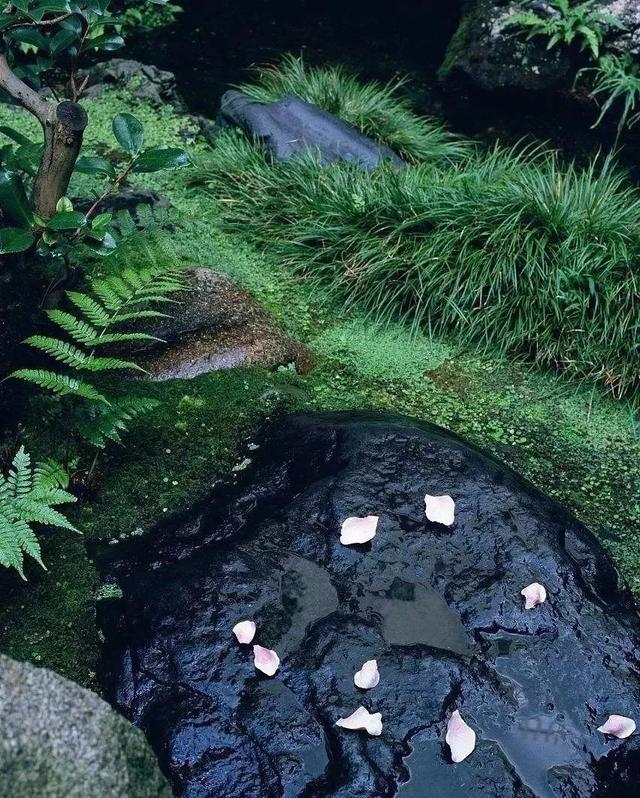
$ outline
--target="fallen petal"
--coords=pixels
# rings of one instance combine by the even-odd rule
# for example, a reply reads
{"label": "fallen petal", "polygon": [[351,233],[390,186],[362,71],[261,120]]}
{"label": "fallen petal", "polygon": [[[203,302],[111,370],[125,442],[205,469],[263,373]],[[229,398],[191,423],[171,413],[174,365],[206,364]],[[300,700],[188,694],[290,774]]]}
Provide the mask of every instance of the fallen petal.
{"label": "fallen petal", "polygon": [[363,707],[361,706],[347,718],[340,718],[335,725],[348,729],[355,730],[364,730],[373,736],[380,736],[382,733],[382,718],[381,713],[370,713]]}
{"label": "fallen petal", "polygon": [[361,544],[372,540],[376,533],[379,517],[370,515],[365,517],[351,517],[346,519],[342,524],[340,542],[345,545]]}
{"label": "fallen petal", "polygon": [[546,602],[547,594],[545,587],[536,582],[529,585],[522,590],[521,594],[525,599],[525,609],[531,609]]}
{"label": "fallen petal", "polygon": [[474,730],[470,728],[462,718],[458,710],[455,710],[449,720],[447,728],[446,741],[450,748],[452,761],[455,763],[461,762],[469,756],[475,748],[476,742],[476,734]]}
{"label": "fallen petal", "polygon": [[280,664],[280,660],[276,652],[258,645],[253,645],[254,657],[254,663],[256,668],[268,676],[273,676],[276,672]]}
{"label": "fallen petal", "polygon": [[240,644],[250,644],[255,636],[256,630],[256,624],[252,621],[247,620],[237,623],[233,628],[233,632]]}
{"label": "fallen petal", "polygon": [[376,659],[365,662],[362,667],[354,676],[354,682],[357,687],[363,689],[370,689],[378,685],[380,677]]}
{"label": "fallen petal", "polygon": [[625,739],[632,735],[636,729],[636,724],[633,719],[623,716],[613,714],[609,716],[606,722],[597,729],[602,733],[614,736],[620,739]]}
{"label": "fallen petal", "polygon": [[449,495],[437,496],[432,496],[428,494],[425,497],[425,510],[427,519],[432,522],[450,526],[454,523],[455,509],[455,502]]}

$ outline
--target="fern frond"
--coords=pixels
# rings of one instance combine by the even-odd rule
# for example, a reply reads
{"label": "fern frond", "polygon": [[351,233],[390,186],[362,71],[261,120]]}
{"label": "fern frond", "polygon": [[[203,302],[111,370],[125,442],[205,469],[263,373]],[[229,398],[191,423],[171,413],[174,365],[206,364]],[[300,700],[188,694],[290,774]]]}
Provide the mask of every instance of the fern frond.
{"label": "fern frond", "polygon": [[121,370],[135,370],[147,373],[144,369],[134,362],[120,359],[113,357],[99,357],[91,356],[82,364],[77,367],[79,371],[87,371],[95,373],[99,372]]}
{"label": "fern frond", "polygon": [[89,323],[99,328],[107,326],[110,320],[109,314],[101,304],[84,293],[71,291],[67,291],[66,295],[73,304],[82,312]]}
{"label": "fern frond", "polygon": [[110,404],[106,397],[97,391],[93,386],[73,377],[41,369],[21,369],[13,372],[10,376],[38,386],[59,396],[72,395],[80,396],[89,400]]}
{"label": "fern frond", "polygon": [[155,336],[144,333],[111,333],[109,334],[102,335],[88,342],[88,345],[95,347],[102,345],[114,343],[121,343],[135,341],[159,341],[163,340]]}
{"label": "fern frond", "polygon": [[95,446],[103,448],[109,440],[121,444],[120,434],[126,431],[129,423],[142,414],[146,413],[158,406],[159,402],[153,399],[133,397],[129,397],[121,400],[109,408],[96,408],[96,411],[88,421],[80,426],[80,432],[83,437]]}
{"label": "fern frond", "polygon": [[64,515],[54,508],[62,504],[74,502],[76,498],[61,487],[68,484],[68,478],[59,465],[49,461],[38,465],[32,470],[30,457],[22,446],[14,457],[7,478],[0,473],[0,565],[15,569],[24,580],[23,564],[25,555],[32,557],[43,567],[40,546],[30,523],[36,523],[77,531]]}
{"label": "fern frond", "polygon": [[47,316],[58,326],[72,337],[75,341],[86,345],[92,340],[99,336],[99,331],[94,327],[65,311],[55,309],[47,311]]}
{"label": "fern frond", "polygon": [[80,368],[85,364],[89,357],[87,354],[69,342],[64,341],[52,337],[37,335],[27,338],[23,343],[44,352],[59,361],[74,368]]}

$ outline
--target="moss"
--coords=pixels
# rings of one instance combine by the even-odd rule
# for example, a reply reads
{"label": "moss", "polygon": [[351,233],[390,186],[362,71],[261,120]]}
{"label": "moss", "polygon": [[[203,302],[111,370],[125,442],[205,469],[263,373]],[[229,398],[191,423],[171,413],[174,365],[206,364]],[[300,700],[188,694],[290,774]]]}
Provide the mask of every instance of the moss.
{"label": "moss", "polygon": [[457,29],[450,41],[446,51],[444,59],[438,70],[437,75],[439,80],[445,81],[449,78],[459,62],[460,57],[468,58],[468,51],[473,42],[472,32],[480,20],[482,12],[482,0],[468,0],[463,6],[462,16]]}
{"label": "moss", "polygon": [[[0,649],[12,656],[47,666],[92,687],[99,642],[94,619],[95,600],[100,598],[96,568],[87,556],[85,542],[107,542],[142,533],[164,513],[184,507],[232,468],[241,442],[262,418],[285,409],[377,409],[397,412],[442,425],[462,435],[514,467],[544,492],[557,497],[597,533],[612,553],[627,581],[640,597],[640,447],[631,413],[625,406],[551,376],[499,358],[459,352],[450,341],[411,337],[399,324],[380,329],[361,318],[345,316],[329,298],[291,274],[269,251],[259,251],[248,241],[221,232],[215,210],[201,194],[190,193],[181,174],[143,177],[139,181],[168,195],[174,206],[172,241],[182,262],[222,269],[265,304],[289,333],[305,340],[318,354],[318,367],[305,378],[284,369],[273,373],[245,368],[193,379],[139,387],[162,399],[162,406],[133,429],[122,448],[114,448],[99,462],[99,490],[94,499],[78,505],[74,516],[85,537],[55,531],[41,534],[48,573],[31,566],[26,587],[9,574],[2,574],[3,605],[0,614]],[[110,118],[127,98],[109,91],[90,105],[91,125],[87,151],[112,146]],[[131,103],[125,106],[145,120],[149,142],[179,142],[184,121],[169,111]],[[59,446],[54,425],[37,420],[27,429],[25,444],[36,455]],[[17,114],[0,108],[0,123],[7,123],[6,114]],[[197,157],[201,144],[190,145]]]}

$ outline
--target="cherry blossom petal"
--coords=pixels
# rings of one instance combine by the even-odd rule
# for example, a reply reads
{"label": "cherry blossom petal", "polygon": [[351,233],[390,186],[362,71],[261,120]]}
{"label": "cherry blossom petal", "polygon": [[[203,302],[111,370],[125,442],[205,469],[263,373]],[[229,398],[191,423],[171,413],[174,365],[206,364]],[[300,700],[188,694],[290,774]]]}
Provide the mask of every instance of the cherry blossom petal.
{"label": "cherry blossom petal", "polygon": [[547,597],[547,593],[544,586],[536,582],[534,582],[521,590],[521,594],[525,599],[525,609],[531,609],[544,603]]}
{"label": "cherry blossom petal", "polygon": [[237,623],[233,628],[233,632],[240,644],[250,644],[255,636],[256,630],[256,624],[252,621],[247,620]]}
{"label": "cherry blossom petal", "polygon": [[273,676],[276,672],[280,664],[280,660],[276,652],[258,645],[253,645],[254,657],[254,662],[256,669],[262,672],[268,676]]}
{"label": "cherry blossom petal", "polygon": [[454,522],[455,510],[455,503],[451,496],[447,495],[439,496],[434,496],[427,494],[425,496],[425,510],[426,516],[429,521],[447,526],[451,526]]}
{"label": "cherry blossom petal", "polygon": [[362,667],[354,676],[354,682],[357,687],[363,689],[371,689],[378,685],[380,678],[379,671],[377,665],[377,661],[374,659],[365,662]]}
{"label": "cherry blossom petal", "polygon": [[458,710],[454,710],[448,723],[446,737],[446,742],[450,748],[452,761],[455,763],[460,763],[470,755],[475,748],[476,742],[476,734],[474,730],[470,728],[462,718]]}
{"label": "cherry blossom petal", "polygon": [[365,517],[348,517],[342,524],[340,542],[345,545],[362,544],[372,540],[376,533],[379,517],[370,515]]}
{"label": "cherry blossom petal", "polygon": [[370,713],[363,707],[361,706],[347,718],[340,718],[336,723],[337,726],[352,730],[364,730],[373,736],[380,736],[382,733],[382,718],[381,713]]}
{"label": "cherry blossom petal", "polygon": [[623,716],[614,714],[609,716],[606,722],[598,728],[598,731],[616,737],[620,739],[624,739],[632,735],[636,729],[636,724],[633,719]]}

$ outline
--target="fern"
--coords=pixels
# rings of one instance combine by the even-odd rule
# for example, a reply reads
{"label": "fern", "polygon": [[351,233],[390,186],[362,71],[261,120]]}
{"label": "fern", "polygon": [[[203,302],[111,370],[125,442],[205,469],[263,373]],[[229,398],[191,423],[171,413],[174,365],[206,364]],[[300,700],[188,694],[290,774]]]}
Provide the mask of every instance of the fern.
{"label": "fern", "polygon": [[55,508],[60,505],[75,502],[75,497],[66,490],[68,486],[68,475],[60,465],[52,461],[45,462],[32,469],[30,456],[21,447],[14,457],[8,475],[0,474],[0,565],[14,569],[25,579],[23,569],[24,555],[32,556],[44,569],[39,542],[31,526],[35,523],[77,531],[64,515]]}
{"label": "fern", "polygon": [[168,315],[153,306],[174,302],[170,295],[185,289],[179,268],[166,269],[166,263],[156,261],[150,256],[150,264],[138,269],[126,268],[119,274],[92,279],[89,292],[68,291],[69,310],[55,309],[47,311],[48,318],[66,337],[55,337],[51,335],[32,335],[24,343],[44,354],[66,369],[62,372],[52,368],[20,369],[9,375],[61,397],[75,396],[85,400],[84,414],[78,424],[79,434],[94,445],[103,447],[108,440],[120,442],[120,435],[132,419],[154,405],[149,399],[114,399],[94,384],[93,380],[109,372],[144,371],[136,362],[109,354],[100,357],[96,352],[102,347],[134,342],[159,340],[145,332],[127,329],[132,324]]}
{"label": "fern", "polygon": [[600,48],[610,30],[614,29],[623,30],[624,26],[618,18],[598,7],[594,0],[587,0],[572,6],[568,0],[548,0],[548,10],[543,17],[533,10],[527,9],[510,15],[507,21],[509,27],[517,27],[527,34],[527,40],[539,36],[547,39],[547,51],[560,44],[568,46],[579,41],[581,51],[588,50],[596,61],[599,57]]}

